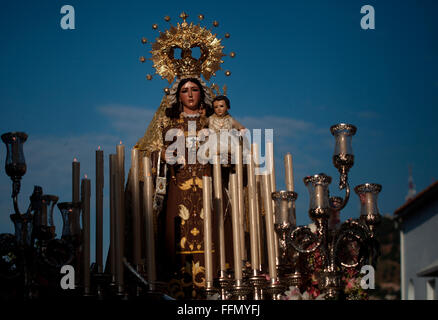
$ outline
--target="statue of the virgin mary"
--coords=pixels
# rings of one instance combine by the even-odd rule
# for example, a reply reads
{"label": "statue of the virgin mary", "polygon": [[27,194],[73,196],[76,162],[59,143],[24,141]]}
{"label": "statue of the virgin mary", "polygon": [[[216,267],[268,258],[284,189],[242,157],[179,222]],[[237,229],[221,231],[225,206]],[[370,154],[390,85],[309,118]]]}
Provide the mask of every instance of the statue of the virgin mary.
{"label": "statue of the virgin mary", "polygon": [[[202,297],[202,289],[205,285],[203,212],[202,193],[202,176],[207,175],[211,176],[211,165],[187,161],[189,148],[199,148],[199,140],[189,138],[190,124],[196,123],[196,137],[199,131],[208,127],[207,117],[212,113],[211,102],[214,96],[212,89],[201,79],[201,74],[207,82],[220,68],[223,55],[221,41],[206,28],[186,22],[187,14],[180,14],[183,22],[171,27],[160,35],[152,45],[152,60],[157,74],[173,83],[170,88],[165,89],[165,94],[143,137],[139,139],[135,146],[140,152],[140,159],[145,155],[151,159],[153,176],[156,183],[154,196],[156,253],[158,279],[166,284],[166,293],[175,298],[194,299]],[[184,134],[185,148],[185,156],[174,164],[165,163],[167,147],[176,141],[177,137],[170,141],[166,141],[165,136],[172,129],[178,129]],[[125,195],[126,211],[125,236],[127,245],[125,249],[127,259],[131,255],[129,245],[133,241],[129,229],[131,225],[130,186],[131,173],[130,171]],[[201,53],[199,60],[192,57],[191,50],[198,46]],[[139,165],[139,176],[142,186],[143,178],[143,167]],[[175,48],[181,49],[181,58],[174,57]],[[225,224],[230,227],[230,220]],[[218,251],[213,247],[215,255]],[[227,250],[231,258],[231,250]],[[207,113],[201,113],[202,108]]]}

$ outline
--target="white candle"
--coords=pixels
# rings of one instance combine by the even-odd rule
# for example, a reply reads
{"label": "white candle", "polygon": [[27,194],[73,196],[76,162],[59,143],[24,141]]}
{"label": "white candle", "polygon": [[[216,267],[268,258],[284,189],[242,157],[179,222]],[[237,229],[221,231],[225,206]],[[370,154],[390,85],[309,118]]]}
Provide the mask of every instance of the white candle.
{"label": "white candle", "polygon": [[115,208],[116,203],[115,198],[116,196],[115,187],[117,159],[115,154],[109,154],[110,186],[110,258],[110,271],[113,277],[112,281],[115,282],[116,266],[116,248],[117,244],[116,231],[116,226],[117,222],[116,217],[116,206]]}
{"label": "white candle", "polygon": [[[75,203],[79,202],[80,194],[80,161],[79,163],[75,157],[74,160],[72,164],[72,201]],[[79,209],[78,209],[74,207],[73,210],[74,214],[73,215],[72,223],[73,235],[77,235],[80,234],[80,230],[79,217],[80,219]]]}
{"label": "white candle", "polygon": [[133,231],[133,263],[138,266],[141,264],[141,238],[140,234],[141,230],[140,205],[140,196],[139,167],[139,150],[134,147],[131,151],[131,191],[132,197],[133,219],[133,225],[132,223]]}
{"label": "white candle", "polygon": [[118,188],[120,189],[118,194],[119,208],[118,207],[120,218],[120,230],[123,230],[121,238],[120,243],[122,251],[122,257],[123,259],[124,243],[124,236],[125,214],[124,188],[125,184],[125,147],[120,140],[120,144],[116,146],[117,162],[117,172],[119,181],[118,184]]}
{"label": "white candle", "polygon": [[262,180],[263,203],[265,210],[266,236],[267,240],[268,257],[269,273],[272,282],[276,282],[277,278],[276,262],[275,249],[275,239],[274,234],[273,215],[272,204],[271,187],[269,175],[262,175]]}
{"label": "white candle", "polygon": [[214,205],[218,228],[219,242],[219,254],[221,277],[226,270],[225,245],[224,222],[224,218],[222,184],[220,157],[219,155],[214,155],[213,166],[213,171],[214,193]]}
{"label": "white candle", "polygon": [[237,144],[236,164],[237,186],[238,197],[239,217],[240,239],[241,248],[242,260],[246,260],[245,232],[245,209],[244,204],[243,181],[243,163],[242,146],[239,141]]}
{"label": "white candle", "polygon": [[247,173],[248,179],[248,193],[250,228],[250,238],[251,260],[251,265],[253,270],[258,270],[260,265],[258,245],[258,237],[259,235],[257,219],[258,211],[257,213],[256,194],[256,184],[254,172],[254,164],[252,155],[248,155]]}
{"label": "white candle", "polygon": [[96,208],[96,253],[95,251],[96,258],[96,262],[97,268],[99,273],[103,272],[103,198],[104,176],[104,157],[103,150],[100,150],[100,145],[96,152]]}
{"label": "white candle", "polygon": [[151,173],[151,163],[149,157],[144,157],[143,160],[144,176],[143,201],[145,220],[145,233],[146,253],[146,265],[148,281],[150,282],[150,289],[155,290],[156,272],[155,245],[154,228],[153,196],[153,179]]}
{"label": "white candle", "polygon": [[[275,192],[276,190],[275,164],[274,157],[273,141],[268,141],[266,144],[266,155],[269,177],[269,178],[271,186],[271,192]],[[274,246],[276,261],[277,264],[279,264],[279,256],[278,237],[277,232],[276,234],[274,230]],[[273,199],[272,202],[272,208],[275,208],[275,204]],[[273,223],[275,223],[275,216],[273,213]]]}
{"label": "white candle", "polygon": [[213,287],[213,266],[212,243],[212,233],[211,210],[211,177],[203,176],[203,200],[204,222],[204,251],[206,283],[206,287],[209,288]]}
{"label": "white candle", "polygon": [[90,181],[85,174],[85,179],[82,179],[81,188],[82,214],[82,225],[83,229],[82,236],[82,265],[83,267],[82,272],[83,280],[84,294],[86,295],[90,294]]}
{"label": "white candle", "polygon": [[256,207],[256,211],[257,215],[256,220],[258,233],[257,244],[258,248],[259,264],[259,270],[262,270],[263,252],[262,241],[263,243],[262,234],[262,225],[260,221],[261,211],[262,206],[261,203],[261,198],[260,190],[261,192],[260,184],[261,186],[260,177],[260,163],[259,148],[257,144],[253,142],[252,147],[252,152],[254,164],[255,180]]}
{"label": "white candle", "polygon": [[287,153],[284,158],[285,170],[285,176],[286,190],[289,191],[294,191],[294,185],[293,166],[293,162],[292,155],[289,153]]}
{"label": "white candle", "polygon": [[236,174],[230,174],[230,185],[232,208],[232,217],[233,239],[234,266],[235,278],[236,281],[242,281],[242,262],[241,257],[242,257],[240,241],[240,227],[238,205],[237,177]]}
{"label": "white candle", "polygon": [[116,215],[115,214],[116,230],[116,256],[115,260],[116,266],[115,270],[116,274],[116,281],[118,285],[118,292],[121,293],[124,291],[124,269],[123,265],[124,249],[124,234],[123,211],[122,194],[123,188],[122,177],[120,173],[122,166],[120,163],[121,158],[119,148],[117,148],[116,162],[115,187],[115,200],[114,204]]}

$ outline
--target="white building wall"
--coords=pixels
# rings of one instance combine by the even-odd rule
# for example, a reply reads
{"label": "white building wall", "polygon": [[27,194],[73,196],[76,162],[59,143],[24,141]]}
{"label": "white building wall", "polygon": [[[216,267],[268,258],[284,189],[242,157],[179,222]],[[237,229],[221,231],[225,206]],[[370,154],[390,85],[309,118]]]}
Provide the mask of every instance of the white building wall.
{"label": "white building wall", "polygon": [[[401,246],[401,271],[402,293],[402,299],[410,298],[408,294],[410,281],[412,281],[416,300],[427,300],[427,281],[434,278],[417,277],[417,273],[438,259],[438,200],[436,200],[411,215],[402,225]],[[435,297],[437,297],[435,285]]]}

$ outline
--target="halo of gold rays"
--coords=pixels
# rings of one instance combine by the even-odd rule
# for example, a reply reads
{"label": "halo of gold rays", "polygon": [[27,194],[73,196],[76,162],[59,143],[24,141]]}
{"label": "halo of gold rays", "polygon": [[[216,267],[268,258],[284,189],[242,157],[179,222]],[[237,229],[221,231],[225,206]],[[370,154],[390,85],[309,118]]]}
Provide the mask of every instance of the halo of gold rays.
{"label": "halo of gold rays", "polygon": [[[177,23],[177,26],[172,26],[167,30],[160,32],[160,36],[152,44],[152,49],[150,52],[152,55],[153,66],[158,74],[163,78],[167,79],[171,84],[175,77],[178,76],[174,59],[168,54],[171,49],[176,47],[187,49],[195,47],[204,47],[208,53],[205,58],[200,67],[200,72],[208,82],[216,71],[221,69],[222,57],[226,55],[222,51],[224,47],[219,39],[208,28],[186,22],[188,15],[184,12],[179,17],[184,20],[182,23]],[[197,16],[201,20],[205,17],[202,15]]]}

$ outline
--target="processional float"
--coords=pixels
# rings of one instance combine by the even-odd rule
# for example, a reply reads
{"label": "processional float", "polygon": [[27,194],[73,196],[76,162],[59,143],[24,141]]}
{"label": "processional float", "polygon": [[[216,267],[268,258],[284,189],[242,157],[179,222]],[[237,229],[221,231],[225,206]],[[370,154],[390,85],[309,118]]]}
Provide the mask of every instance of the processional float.
{"label": "processional float", "polygon": [[[256,143],[245,146],[245,139],[239,139],[232,149],[235,159],[235,173],[231,174],[228,189],[232,217],[234,270],[227,269],[225,262],[223,189],[221,179],[221,162],[218,155],[213,155],[213,177],[203,177],[205,265],[205,291],[207,299],[244,300],[281,299],[285,291],[292,286],[300,287],[311,269],[305,258],[318,250],[322,258],[322,267],[317,276],[318,286],[326,299],[337,299],[343,287],[342,276],[348,270],[357,270],[368,264],[375,266],[380,249],[375,230],[381,220],[376,200],[381,188],[380,184],[367,183],[356,186],[354,190],[361,200],[360,217],[332,226],[329,220],[346,207],[350,197],[348,174],[354,163],[352,139],[356,132],[356,126],[343,123],[331,126],[330,131],[335,138],[333,162],[340,174],[338,189],[346,191],[343,198],[330,196],[329,188],[332,178],[323,173],[305,177],[303,181],[309,191],[310,201],[308,213],[314,226],[297,226],[295,204],[299,194],[295,193],[292,158],[290,153],[284,156],[286,190],[276,190],[274,154],[272,140],[265,144],[266,171],[262,171],[260,145]],[[140,159],[139,150],[134,148],[131,154],[131,183],[133,214],[133,244],[126,244],[123,236],[125,228],[125,153],[123,144],[117,145],[115,154],[109,155],[110,173],[110,249],[108,257],[110,268],[104,269],[102,248],[103,218],[103,150],[96,150],[96,261],[90,267],[90,178],[84,177],[79,188],[79,162],[75,159],[72,164],[72,201],[59,203],[57,195],[44,195],[40,186],[35,187],[28,210],[24,213],[19,210],[17,198],[20,191],[20,181],[26,170],[23,147],[28,135],[22,132],[12,132],[1,135],[7,149],[6,172],[12,181],[14,212],[10,217],[15,226],[15,235],[0,234],[0,249],[3,257],[0,272],[2,281],[19,284],[21,296],[27,299],[43,297],[44,286],[36,280],[43,273],[59,291],[59,270],[66,265],[73,265],[77,274],[74,293],[70,294],[102,298],[158,297],[161,283],[156,279],[155,240],[153,235],[154,215],[164,199],[154,186],[150,158]],[[157,74],[171,82],[180,74],[201,76],[208,82],[221,67],[223,52],[221,40],[204,27],[186,22],[188,15],[183,13],[179,16],[183,21],[163,32],[152,45],[152,59]],[[146,133],[148,145],[152,150],[161,147],[156,126],[167,105],[172,104],[177,85],[164,89],[165,96]],[[219,259],[218,274],[214,274],[212,254],[212,230],[219,227]],[[56,239],[53,211],[57,203],[63,222],[61,238]],[[201,78],[203,86],[208,87],[210,98],[220,91],[214,82],[209,88]],[[126,259],[124,251],[127,245],[132,247],[132,262]],[[192,51],[197,46],[200,51],[199,59],[192,57]],[[181,49],[181,59],[175,59],[175,49]],[[140,194],[139,177],[142,177],[143,194]],[[146,45],[149,41],[142,37],[141,42]],[[243,180],[245,174],[247,183],[244,189]],[[151,80],[153,75],[147,74],[146,79]],[[214,21],[212,26],[217,27],[219,22]],[[159,25],[154,24],[152,29],[157,30]],[[236,57],[232,51],[229,56]],[[167,23],[171,17],[165,17]],[[140,196],[143,204],[140,208]]]}

